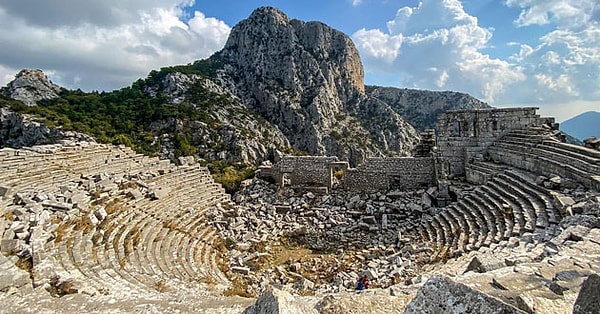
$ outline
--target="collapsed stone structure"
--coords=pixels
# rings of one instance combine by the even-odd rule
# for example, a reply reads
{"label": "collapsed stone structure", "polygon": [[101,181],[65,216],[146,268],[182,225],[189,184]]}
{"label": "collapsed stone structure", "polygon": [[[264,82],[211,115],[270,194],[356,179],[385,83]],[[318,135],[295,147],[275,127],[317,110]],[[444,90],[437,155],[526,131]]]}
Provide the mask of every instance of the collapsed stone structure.
{"label": "collapsed stone structure", "polygon": [[[440,273],[502,301],[485,303],[515,312],[541,313],[550,308],[572,309],[583,281],[600,268],[600,219],[600,151],[563,143],[552,119],[538,117],[534,108],[455,110],[441,115],[436,146],[432,145],[430,131],[426,147],[414,158],[372,158],[354,169],[334,157],[286,157],[274,165],[262,167],[258,175],[274,181],[281,194],[264,195],[244,189],[232,200],[193,159],[180,159],[180,165],[143,156],[123,147],[83,142],[0,150],[0,268],[0,297],[19,311],[26,307],[57,310],[74,302],[82,302],[81,310],[98,311],[89,304],[100,304],[108,309],[136,311],[138,306],[156,306],[155,310],[192,312],[201,309],[239,314],[253,299],[221,298],[220,293],[259,292],[266,286],[279,285],[305,293],[336,292],[324,298],[296,299],[291,303],[318,313],[334,307],[349,312],[368,297],[385,313],[401,312],[429,277]],[[323,246],[323,255],[278,261],[268,259],[294,239],[309,246],[339,241],[338,247]],[[359,269],[373,277],[375,287],[390,287],[361,300],[348,292]],[[412,308],[421,311],[437,293],[430,283]],[[475,292],[460,285],[461,293],[473,300],[481,299]],[[429,203],[425,197],[413,200],[413,193],[427,194],[439,202]],[[462,177],[471,183],[459,188],[453,179]],[[268,185],[257,178],[248,189]],[[21,302],[33,294],[39,299],[30,303]],[[50,297],[76,295],[83,299]],[[248,281],[256,272],[260,282]],[[289,187],[304,186],[299,193]],[[399,306],[390,310],[388,304]]]}

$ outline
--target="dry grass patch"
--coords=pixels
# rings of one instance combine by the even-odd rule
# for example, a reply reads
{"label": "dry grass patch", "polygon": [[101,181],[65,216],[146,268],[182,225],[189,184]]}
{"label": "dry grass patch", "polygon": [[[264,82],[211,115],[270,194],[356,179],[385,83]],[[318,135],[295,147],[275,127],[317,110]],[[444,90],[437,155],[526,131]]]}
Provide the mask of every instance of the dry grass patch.
{"label": "dry grass patch", "polygon": [[121,183],[118,188],[121,190],[130,189],[135,189],[139,187],[139,184],[135,181],[126,181],[128,182]]}
{"label": "dry grass patch", "polygon": [[60,223],[54,231],[55,233],[55,243],[63,241],[67,232],[71,226],[71,224],[67,222],[62,222],[64,223]]}
{"label": "dry grass patch", "polygon": [[16,261],[15,265],[19,268],[28,272],[32,272],[31,271],[33,264],[32,257],[30,257],[25,259],[21,258],[20,259]]}
{"label": "dry grass patch", "polygon": [[91,232],[95,227],[90,221],[88,217],[86,216],[82,216],[73,222],[73,230],[79,231],[80,230],[84,232]]}
{"label": "dry grass patch", "polygon": [[238,296],[250,298],[253,297],[257,297],[248,289],[250,286],[250,282],[244,278],[238,276],[233,277],[235,278],[230,278],[231,284],[229,288],[223,292],[223,295],[227,297]]}
{"label": "dry grass patch", "polygon": [[121,201],[117,199],[114,199],[106,204],[105,209],[106,213],[109,215],[116,213],[122,210],[125,210],[127,206]]}
{"label": "dry grass patch", "polygon": [[159,279],[161,280],[156,281],[154,286],[157,291],[163,293],[170,291],[167,285],[165,280],[163,279]]}
{"label": "dry grass patch", "polygon": [[15,214],[11,211],[7,212],[6,212],[2,215],[2,219],[3,217],[4,219],[9,221],[13,221],[17,218]]}

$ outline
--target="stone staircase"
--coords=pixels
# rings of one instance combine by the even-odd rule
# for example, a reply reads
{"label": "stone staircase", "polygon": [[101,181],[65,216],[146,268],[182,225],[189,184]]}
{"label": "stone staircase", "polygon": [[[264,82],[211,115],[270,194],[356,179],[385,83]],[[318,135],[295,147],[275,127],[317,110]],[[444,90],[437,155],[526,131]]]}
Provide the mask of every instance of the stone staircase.
{"label": "stone staircase", "polygon": [[84,145],[64,146],[57,145],[36,147],[26,150],[0,149],[0,156],[0,234],[2,238],[1,251],[6,254],[31,257],[33,285],[37,286],[68,282],[73,292],[80,292],[150,297],[158,293],[177,292],[184,286],[187,293],[201,295],[226,289],[231,283],[218,267],[218,236],[204,215],[206,209],[217,204],[230,202],[230,197],[219,184],[215,183],[207,169],[197,165],[177,166],[169,162],[137,154],[128,148],[89,143]]}

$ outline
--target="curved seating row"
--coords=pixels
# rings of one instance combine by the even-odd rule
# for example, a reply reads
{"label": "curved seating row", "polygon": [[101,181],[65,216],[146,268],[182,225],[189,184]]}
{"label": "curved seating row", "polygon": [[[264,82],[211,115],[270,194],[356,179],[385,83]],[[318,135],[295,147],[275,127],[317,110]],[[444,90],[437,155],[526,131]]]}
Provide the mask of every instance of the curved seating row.
{"label": "curved seating row", "polygon": [[575,180],[587,187],[594,190],[600,190],[600,152],[584,147],[561,142],[548,135],[543,134],[543,130],[533,128],[524,130],[515,130],[508,133],[498,141],[492,144],[488,149],[489,155],[494,161],[542,175],[554,174]]}
{"label": "curved seating row", "polygon": [[438,250],[435,259],[439,260],[496,243],[501,246],[511,237],[520,237],[531,234],[534,241],[546,241],[555,235],[562,214],[554,207],[553,198],[550,191],[534,183],[536,174],[541,175],[554,174],[577,181],[591,189],[600,190],[600,152],[575,145],[563,143],[551,137],[546,129],[533,127],[528,129],[511,131],[490,146],[487,151],[493,162],[472,162],[466,165],[466,178],[480,186],[461,195],[456,203],[442,209],[434,215],[423,221],[420,231],[423,238],[431,242]]}
{"label": "curved seating row", "polygon": [[[49,230],[54,232],[54,239],[45,245],[46,261],[53,262],[54,272],[62,277],[74,279],[80,286],[106,293],[117,289],[124,294],[152,293],[161,292],[170,287],[176,290],[178,285],[194,285],[202,289],[223,288],[229,285],[228,279],[218,268],[216,258],[218,252],[214,244],[218,236],[204,216],[204,210],[218,203],[230,202],[230,198],[219,184],[215,183],[207,169],[196,165],[179,167],[167,162],[137,154],[128,148],[105,145],[92,144],[88,146],[51,146],[28,150],[0,149],[0,185],[11,190],[11,195],[18,192],[45,193],[49,195],[60,194],[62,186],[74,186],[80,188],[81,180],[92,179],[97,176],[121,178],[128,183],[111,192],[106,199],[88,198],[89,203],[81,207],[87,210],[71,211]],[[128,193],[129,189],[137,189],[143,193],[154,188],[166,188],[169,194],[152,198],[149,192],[145,197],[134,198]],[[108,215],[101,222],[95,225],[90,220],[94,210],[104,207]],[[12,197],[7,197],[1,199],[3,205],[12,204]]]}
{"label": "curved seating row", "polygon": [[424,220],[421,227],[421,234],[424,239],[431,242],[436,248],[436,254],[433,260],[442,260],[484,247],[488,247],[493,243],[501,246],[506,245],[510,237],[521,237],[527,234],[533,235],[533,240],[544,241],[553,236],[561,216],[560,212],[554,208],[550,192],[538,186],[524,172],[506,166],[502,172],[494,173],[486,183],[460,195],[457,202],[439,210],[436,214]]}

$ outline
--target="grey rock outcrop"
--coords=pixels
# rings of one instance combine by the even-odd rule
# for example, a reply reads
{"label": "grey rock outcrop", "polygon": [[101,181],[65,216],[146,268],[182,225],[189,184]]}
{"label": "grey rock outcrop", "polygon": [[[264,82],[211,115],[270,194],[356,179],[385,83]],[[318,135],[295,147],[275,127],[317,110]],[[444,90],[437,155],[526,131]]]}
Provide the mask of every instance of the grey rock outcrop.
{"label": "grey rock outcrop", "polygon": [[0,145],[12,147],[22,147],[49,144],[54,144],[66,141],[78,141],[95,142],[91,137],[81,133],[70,131],[65,131],[60,128],[51,128],[44,124],[33,120],[32,118],[15,112],[6,108],[0,108]]}
{"label": "grey rock outcrop", "polygon": [[447,278],[438,276],[434,276],[428,280],[418,292],[416,296],[406,309],[405,314],[416,313],[491,313],[505,314],[510,313],[526,313],[493,297],[472,289],[462,284],[454,282]]}
{"label": "grey rock outcrop", "polygon": [[[208,78],[193,74],[189,75],[177,72],[168,74],[157,84],[146,86],[145,92],[152,96],[160,95],[168,97],[175,105],[186,101],[191,102],[197,107],[210,106],[210,108],[203,108],[205,114],[210,117],[206,120],[215,121],[215,123],[210,124],[197,120],[184,122],[183,118],[171,118],[155,121],[149,127],[157,134],[166,134],[161,141],[162,150],[160,154],[162,158],[174,158],[174,152],[171,144],[172,140],[169,136],[170,132],[180,133],[185,129],[190,130],[193,142],[197,144],[198,154],[207,160],[224,160],[254,164],[270,159],[275,159],[282,154],[281,150],[289,148],[290,144],[286,137],[277,126],[266,121],[241,104],[239,100],[225,88]],[[193,90],[200,90],[204,93],[209,93],[222,100],[221,102],[212,104],[198,104],[190,97]]]}
{"label": "grey rock outcrop", "polygon": [[297,297],[292,296],[291,294],[285,291],[274,288],[271,289],[262,294],[257,300],[255,304],[247,308],[242,314],[318,314],[317,310],[308,303]]}
{"label": "grey rock outcrop", "polygon": [[312,154],[325,155],[335,155],[356,164],[367,156],[380,156],[392,154],[407,155],[418,140],[418,133],[385,103],[364,94],[364,74],[358,51],[348,36],[321,23],[291,20],[279,10],[269,7],[256,9],[250,17],[234,27],[224,49],[215,56],[226,64],[221,79],[246,105],[280,128],[294,147]]}
{"label": "grey rock outcrop", "polygon": [[390,87],[370,86],[366,86],[365,90],[368,95],[389,104],[394,111],[399,114],[416,128],[421,131],[431,128],[436,128],[436,122],[439,114],[448,110],[465,109],[490,108],[488,104],[477,99],[467,94],[450,91],[432,91]]}
{"label": "grey rock outcrop", "polygon": [[2,89],[2,93],[11,98],[22,101],[25,105],[32,106],[36,105],[38,100],[49,99],[58,97],[62,88],[56,84],[52,83],[42,71],[37,69],[24,69],[17,74],[14,80],[7,85],[7,87]]}

